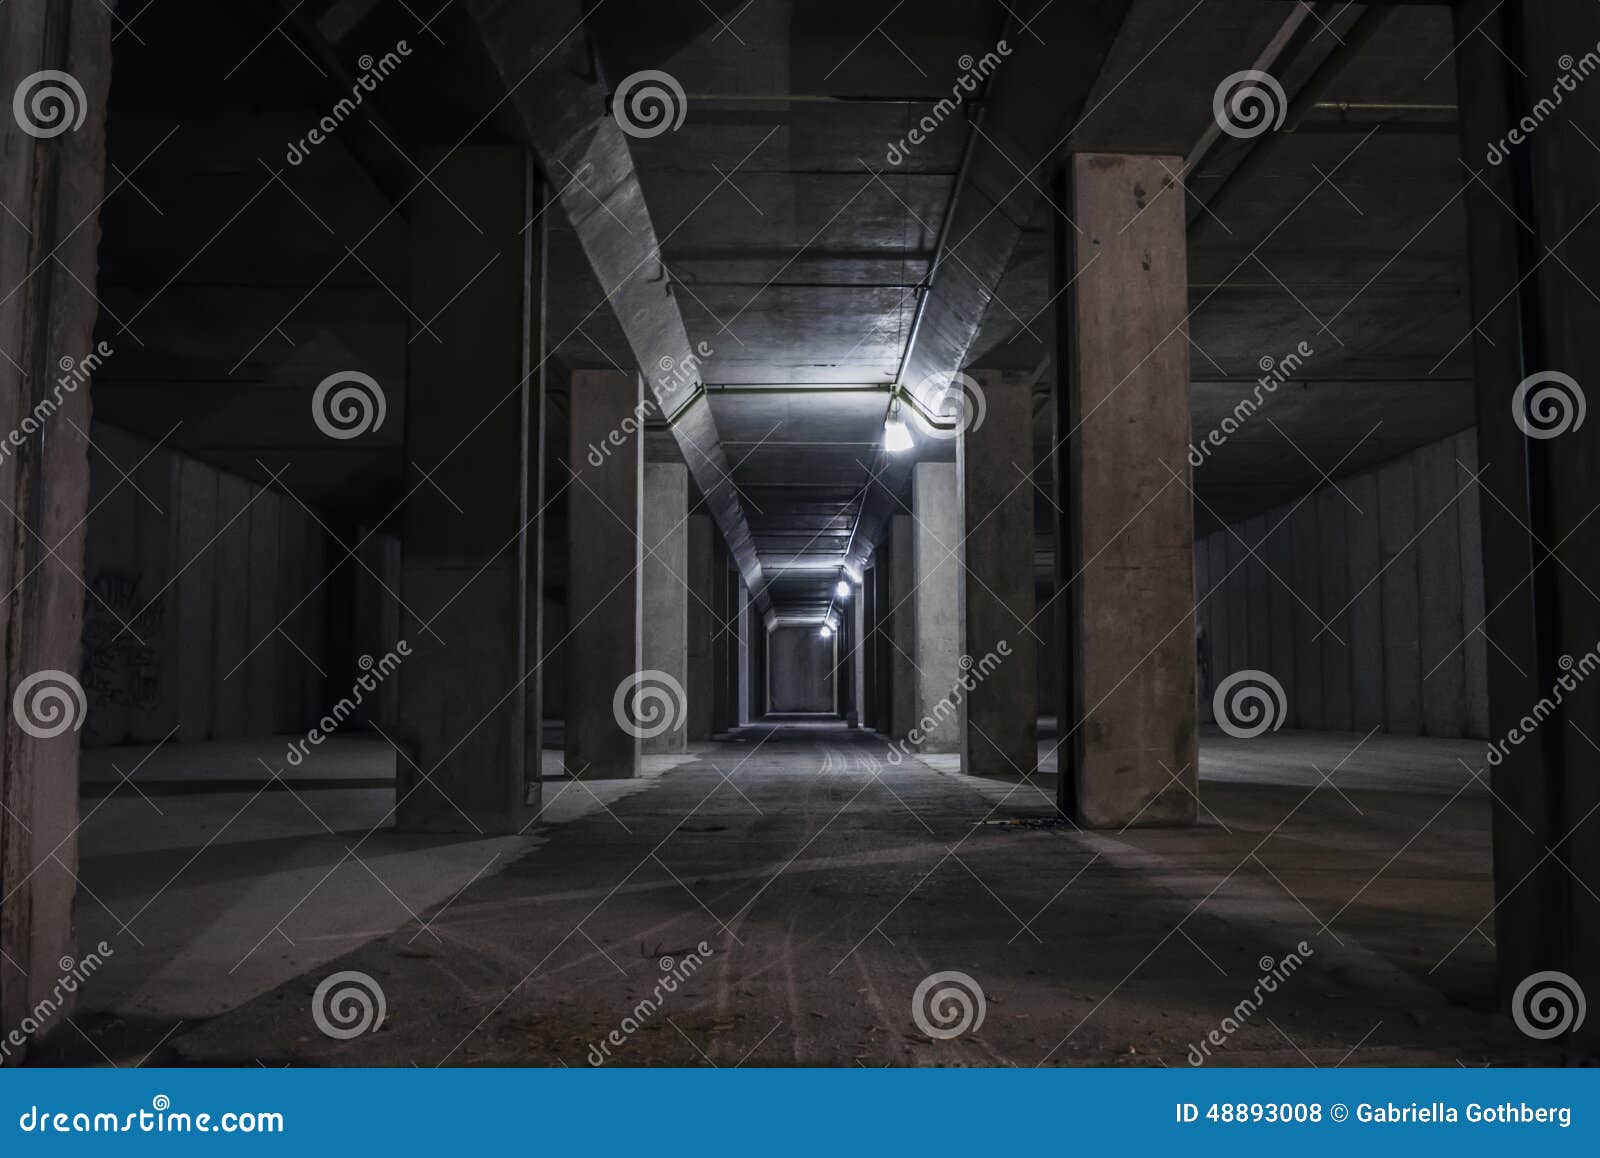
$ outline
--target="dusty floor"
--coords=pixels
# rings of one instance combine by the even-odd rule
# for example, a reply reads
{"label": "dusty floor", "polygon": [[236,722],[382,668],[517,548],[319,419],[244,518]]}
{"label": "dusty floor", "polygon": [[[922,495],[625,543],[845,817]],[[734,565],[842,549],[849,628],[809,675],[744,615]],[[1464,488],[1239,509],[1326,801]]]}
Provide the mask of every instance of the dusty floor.
{"label": "dusty floor", "polygon": [[[547,783],[548,820],[522,837],[442,842],[374,832],[393,794],[373,787],[226,792],[227,807],[190,793],[130,794],[84,826],[82,933],[126,946],[87,987],[70,1032],[57,1033],[49,1060],[79,1063],[368,1065],[557,1064],[876,1065],[1188,1064],[1189,1051],[1215,1029],[1227,1035],[1207,1064],[1467,1064],[1560,1061],[1493,1011],[1487,797],[1461,761],[1475,746],[1289,732],[1244,745],[1208,735],[1203,752],[1201,827],[1088,833],[1007,821],[1050,817],[1049,787],[962,778],[947,757],[890,764],[881,737],[812,722],[747,730],[626,786]],[[311,1011],[317,983],[341,969],[368,973],[384,992],[381,1029],[342,1041],[319,1032]],[[912,1018],[918,983],[943,970],[964,972],[984,995],[983,1023],[935,1041]],[[1222,1024],[1304,940],[1312,952],[1234,1025]],[[132,837],[116,819],[167,806]]]}

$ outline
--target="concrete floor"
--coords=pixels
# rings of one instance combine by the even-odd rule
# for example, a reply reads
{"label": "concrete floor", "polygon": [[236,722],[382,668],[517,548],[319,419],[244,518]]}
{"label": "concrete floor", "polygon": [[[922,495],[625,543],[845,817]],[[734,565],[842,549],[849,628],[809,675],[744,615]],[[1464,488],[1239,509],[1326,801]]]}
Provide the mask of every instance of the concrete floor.
{"label": "concrete floor", "polygon": [[[199,745],[158,751],[114,795],[85,797],[79,944],[106,938],[117,952],[80,996],[80,1011],[43,1060],[236,1064],[586,1064],[591,1051],[656,988],[666,958],[707,943],[707,962],[647,1015],[606,1064],[1185,1064],[1186,1053],[1252,992],[1261,971],[1306,940],[1314,955],[1232,1034],[1211,1064],[1473,1064],[1555,1060],[1492,1011],[1491,893],[1488,801],[1462,764],[1477,744],[1289,732],[1246,743],[1208,734],[1202,750],[1203,823],[1195,828],[1093,832],[1012,822],[1050,817],[1049,798],[1031,785],[962,777],[947,756],[891,764],[882,738],[820,720],[792,721],[696,747],[687,758],[651,761],[640,781],[546,784],[547,814],[524,836],[468,839],[398,836],[382,828],[393,791],[381,785],[387,747],[355,738],[326,748],[286,787],[273,785],[245,746]],[[321,978],[344,968],[370,973],[386,994],[381,1031],[341,1042],[315,1029],[310,996]],[[987,998],[982,1028],[939,1042],[916,1030],[910,1008],[919,981],[943,969],[969,973]],[[93,753],[85,780],[114,786],[140,753]]]}

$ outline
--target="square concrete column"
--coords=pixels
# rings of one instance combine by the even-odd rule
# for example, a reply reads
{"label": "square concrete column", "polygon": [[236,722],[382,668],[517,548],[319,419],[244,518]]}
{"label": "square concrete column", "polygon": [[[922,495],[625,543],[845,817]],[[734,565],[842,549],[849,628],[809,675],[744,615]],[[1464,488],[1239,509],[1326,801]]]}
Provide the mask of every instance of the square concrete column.
{"label": "square concrete column", "polygon": [[698,741],[709,740],[714,730],[717,665],[716,637],[721,621],[719,581],[714,545],[720,537],[709,515],[695,514],[687,519],[686,597],[687,633],[687,704],[686,739]]}
{"label": "square concrete column", "polygon": [[914,676],[915,696],[912,744],[918,750],[932,753],[960,751],[961,715],[959,701],[954,693],[961,676],[959,576],[962,564],[962,507],[955,463],[920,462],[913,469],[913,535],[915,627]]}
{"label": "square concrete column", "polygon": [[712,636],[712,654],[717,665],[717,686],[712,690],[715,700],[712,710],[712,729],[718,733],[725,733],[739,727],[739,573],[733,567],[733,556],[721,534],[716,535],[714,545],[717,556],[714,575],[718,577],[717,625]]}
{"label": "square concrete column", "polygon": [[834,681],[836,692],[835,710],[843,719],[847,727],[854,727],[858,721],[856,710],[856,669],[855,660],[859,645],[859,632],[857,626],[857,606],[855,600],[836,600],[834,613],[839,626],[834,639],[836,656]]}
{"label": "square concrete column", "polygon": [[738,612],[737,631],[737,706],[736,724],[743,725],[750,723],[753,718],[752,672],[754,604],[741,577],[737,582],[737,608]]}
{"label": "square concrete column", "polygon": [[874,566],[865,570],[859,596],[861,636],[860,650],[861,662],[861,726],[867,729],[880,729],[878,701],[879,683],[877,660],[880,643],[878,627],[877,597],[878,569]]}
{"label": "square concrete column", "polygon": [[1033,553],[1034,549],[1033,456],[1032,374],[979,372],[975,376],[985,406],[970,413],[981,417],[962,432],[958,444],[958,471],[965,523],[964,565],[960,573],[963,652],[962,771],[970,775],[1032,775],[1037,763],[1037,669]]}
{"label": "square concrete column", "polygon": [[737,572],[732,569],[730,555],[720,533],[714,529],[712,547],[712,581],[710,647],[712,670],[712,695],[711,726],[713,733],[723,733],[735,726],[737,709],[738,637],[738,603]]}
{"label": "square concrete column", "polygon": [[[689,670],[690,540],[688,505],[688,470],[683,463],[647,463],[644,468],[643,521],[644,557],[642,565],[643,607],[640,629],[643,670],[654,675],[645,678],[678,698],[674,705],[665,694],[659,702],[662,710],[673,714],[651,723],[643,740],[644,753],[678,753],[687,749],[690,708]],[[698,689],[704,706],[710,685]]]}
{"label": "square concrete column", "polygon": [[883,637],[889,680],[888,703],[888,732],[895,739],[904,739],[916,724],[916,669],[914,665],[916,646],[916,575],[912,520],[909,515],[897,514],[890,517],[887,545],[889,607],[887,629]]}
{"label": "square concrete column", "polygon": [[850,725],[866,727],[865,685],[866,681],[866,657],[868,652],[865,584],[853,584],[850,616],[852,627],[851,667],[852,695]]}
{"label": "square concrete column", "polygon": [[1194,823],[1197,810],[1193,517],[1187,449],[1190,433],[1185,197],[1173,184],[1182,158],[1077,153],[1057,187],[1060,209],[1054,268],[1060,294],[1057,298],[1057,439],[1065,441],[1058,463],[1058,581],[1067,584],[1063,664],[1059,793],[1061,807],[1084,824],[1102,827]]}
{"label": "square concrete column", "polygon": [[[1589,132],[1600,114],[1600,87],[1570,81],[1571,53],[1600,41],[1600,11],[1591,5],[1461,2],[1454,13],[1462,157],[1472,170],[1462,184],[1468,223],[1479,482],[1466,495],[1479,501],[1483,562],[1490,748],[1488,774],[1494,794],[1495,939],[1500,988],[1507,999],[1528,976],[1552,969],[1571,975],[1595,998],[1592,981],[1600,975],[1600,907],[1591,884],[1600,878],[1600,795],[1591,740],[1600,730],[1600,685],[1576,676],[1600,632],[1600,607],[1592,596],[1600,576],[1600,528],[1592,517],[1595,462],[1600,458],[1600,426],[1592,412],[1600,379],[1600,308],[1586,282],[1600,261],[1600,223],[1592,214],[1600,189]],[[1569,1037],[1571,1056],[1600,1055],[1600,1021],[1591,1013]],[[1526,131],[1553,91],[1563,98],[1536,132]],[[1541,701],[1557,707],[1530,732],[1527,715]],[[1468,481],[1457,466],[1456,486]]]}
{"label": "square concrete column", "polygon": [[[85,595],[83,579],[92,451],[73,428],[89,431],[92,382],[60,394],[61,358],[77,358],[80,371],[94,350],[98,229],[92,222],[103,197],[106,166],[106,95],[111,75],[112,11],[99,5],[0,5],[0,75],[21,109],[21,78],[70,60],[82,89],[74,106],[83,123],[49,141],[37,140],[17,114],[0,117],[0,202],[9,215],[0,225],[0,277],[8,286],[0,308],[0,432],[29,434],[0,467],[0,570],[8,593],[0,603],[0,801],[0,1022],[6,1035],[31,1036],[42,1029],[29,1014],[42,1001],[62,1001],[60,959],[82,955],[73,947],[72,908],[76,883],[80,738],[89,735],[79,701]],[[23,421],[41,403],[58,406],[45,431]],[[18,1064],[26,1056],[12,1038],[3,1064]],[[74,1001],[68,994],[58,1017],[44,1028],[59,1030]]]}
{"label": "square concrete column", "polygon": [[537,285],[530,277],[538,231],[526,230],[537,182],[526,149],[471,145],[425,161],[434,179],[417,190],[411,205],[412,266],[411,311],[427,325],[410,340],[405,403],[406,500],[401,522],[402,638],[411,651],[399,668],[400,698],[396,825],[404,831],[518,833],[527,823],[529,794],[539,792],[538,747],[529,743],[527,688],[531,668],[527,595],[538,519],[526,508],[539,422],[535,384]]}
{"label": "square concrete column", "polygon": [[870,574],[873,584],[873,602],[874,624],[873,657],[875,673],[875,714],[874,729],[885,735],[892,735],[892,668],[893,652],[891,641],[893,600],[887,540],[873,553],[874,565]]}
{"label": "square concrete column", "polygon": [[752,721],[757,722],[765,717],[769,709],[769,668],[768,657],[770,634],[756,602],[752,599],[748,605],[750,620],[750,709]]}
{"label": "square concrete column", "polygon": [[629,778],[639,774],[640,734],[647,728],[633,711],[648,689],[635,684],[640,668],[642,478],[643,474],[642,379],[615,371],[575,371],[571,381],[569,469],[574,477],[567,490],[569,509],[568,635],[565,641],[565,768],[571,776],[586,778]]}

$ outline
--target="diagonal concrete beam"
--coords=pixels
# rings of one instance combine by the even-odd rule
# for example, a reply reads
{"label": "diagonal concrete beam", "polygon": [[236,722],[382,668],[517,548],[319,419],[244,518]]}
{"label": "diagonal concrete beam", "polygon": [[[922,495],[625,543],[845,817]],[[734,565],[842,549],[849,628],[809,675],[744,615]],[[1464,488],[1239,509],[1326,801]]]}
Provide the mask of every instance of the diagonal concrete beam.
{"label": "diagonal concrete beam", "polygon": [[478,29],[490,57],[506,85],[514,109],[614,311],[638,364],[749,590],[754,591],[762,613],[770,609],[761,567],[708,401],[697,375],[685,371],[699,363],[676,303],[626,135],[607,109],[608,94],[584,26],[584,6],[577,0],[543,0],[536,4],[507,0],[464,0],[464,7]]}

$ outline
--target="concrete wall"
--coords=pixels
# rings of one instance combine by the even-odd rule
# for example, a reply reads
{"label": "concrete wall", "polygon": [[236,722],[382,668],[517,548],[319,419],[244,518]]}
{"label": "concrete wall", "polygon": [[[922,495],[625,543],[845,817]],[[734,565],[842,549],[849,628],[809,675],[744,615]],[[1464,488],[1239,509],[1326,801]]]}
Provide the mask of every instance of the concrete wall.
{"label": "concrete wall", "polygon": [[1483,738],[1488,734],[1487,654],[1483,635],[1474,631],[1485,612],[1475,434],[1468,431],[1321,490],[1314,495],[1205,537],[1197,547],[1202,718],[1210,720],[1212,691],[1225,676],[1245,668],[1266,671],[1281,683],[1288,697],[1288,727]]}
{"label": "concrete wall", "polygon": [[816,627],[795,626],[774,628],[769,637],[769,669],[772,712],[826,713],[835,711],[834,672],[835,654],[834,637],[823,639]]}
{"label": "concrete wall", "polygon": [[[82,737],[86,746],[160,740],[177,726],[177,742],[300,732],[327,709],[331,688],[349,689],[356,655],[380,656],[394,646],[399,631],[397,606],[383,586],[398,587],[398,544],[392,537],[372,536],[360,553],[372,573],[349,562],[318,585],[344,553],[311,513],[294,499],[97,422],[91,431],[97,451],[91,454],[91,503],[84,574],[86,584],[82,681],[90,704]],[[388,680],[375,700],[378,719],[393,718],[396,686]]]}

